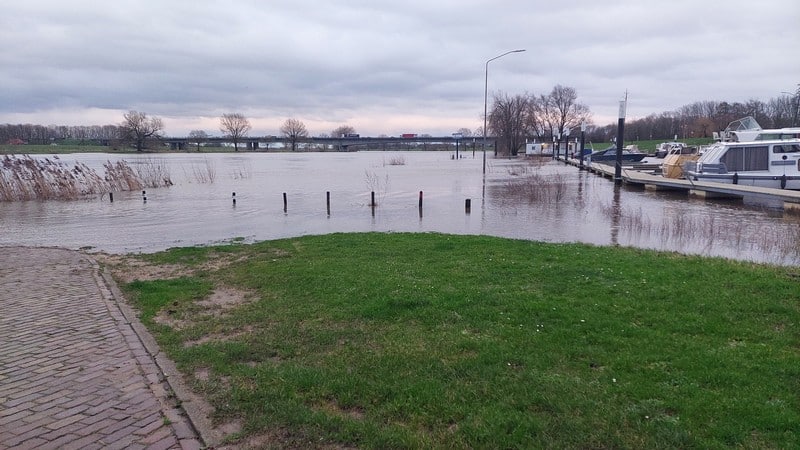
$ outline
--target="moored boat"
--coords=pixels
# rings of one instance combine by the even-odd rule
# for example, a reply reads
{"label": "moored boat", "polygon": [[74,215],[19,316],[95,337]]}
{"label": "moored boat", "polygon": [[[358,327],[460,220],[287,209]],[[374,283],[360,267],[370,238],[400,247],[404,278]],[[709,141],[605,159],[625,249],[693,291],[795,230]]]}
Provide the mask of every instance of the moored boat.
{"label": "moored boat", "polygon": [[[616,161],[616,147],[610,147],[606,149],[594,152],[585,157],[592,163],[597,162],[605,164],[614,164]],[[631,163],[638,162],[648,156],[644,153],[627,150],[622,150],[622,163]]]}
{"label": "moored boat", "polygon": [[800,189],[800,139],[741,142],[719,142],[708,147],[696,162],[685,163],[684,169],[687,179],[694,181],[707,181],[783,189]]}
{"label": "moored boat", "polygon": [[683,169],[686,163],[696,161],[700,157],[697,147],[677,146],[673,146],[665,157],[661,167],[662,176],[669,178],[684,178],[684,173]]}

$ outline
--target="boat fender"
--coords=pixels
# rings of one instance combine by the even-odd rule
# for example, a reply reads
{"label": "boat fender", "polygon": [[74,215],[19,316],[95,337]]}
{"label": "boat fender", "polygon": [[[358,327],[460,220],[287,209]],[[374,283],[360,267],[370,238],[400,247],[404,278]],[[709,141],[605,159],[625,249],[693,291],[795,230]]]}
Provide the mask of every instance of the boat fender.
{"label": "boat fender", "polygon": [[780,177],[780,183],[781,189],[785,189],[787,182],[787,178],[785,174]]}
{"label": "boat fender", "polygon": [[739,180],[738,172],[735,172],[733,176],[732,183],[734,184],[738,184],[738,178]]}

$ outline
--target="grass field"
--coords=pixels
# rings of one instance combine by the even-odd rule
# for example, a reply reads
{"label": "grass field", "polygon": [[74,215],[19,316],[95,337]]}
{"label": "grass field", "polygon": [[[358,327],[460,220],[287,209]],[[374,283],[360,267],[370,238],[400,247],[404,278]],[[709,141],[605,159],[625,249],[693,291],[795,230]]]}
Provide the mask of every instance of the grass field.
{"label": "grass field", "polygon": [[[151,276],[121,284],[166,353],[176,362],[194,389],[213,405],[216,424],[235,424],[229,442],[282,447],[331,446],[373,448],[796,448],[800,445],[800,269],[764,266],[641,250],[434,234],[335,234],[230,246],[175,249],[152,255],[132,256],[113,271],[131,276],[133,267],[151,267]],[[213,291],[240,300],[208,302]]]}

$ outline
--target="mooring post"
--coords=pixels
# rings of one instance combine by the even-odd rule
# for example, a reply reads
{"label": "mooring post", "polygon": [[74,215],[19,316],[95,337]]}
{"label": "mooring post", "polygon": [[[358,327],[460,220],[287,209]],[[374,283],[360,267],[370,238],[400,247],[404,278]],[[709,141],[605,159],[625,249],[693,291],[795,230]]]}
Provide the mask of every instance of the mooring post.
{"label": "mooring post", "polygon": [[113,199],[113,192],[109,192],[109,199],[112,204],[114,200]]}
{"label": "mooring post", "polygon": [[419,208],[422,209],[423,205],[423,191],[419,191]]}
{"label": "mooring post", "polygon": [[465,201],[465,212],[466,214],[470,214],[471,210],[471,199],[469,198],[468,197]]}
{"label": "mooring post", "polygon": [[287,195],[284,191],[283,196],[283,205],[284,211],[286,214],[287,210]]}
{"label": "mooring post", "polygon": [[236,203],[236,194],[234,191],[232,194],[232,203],[235,207]]}
{"label": "mooring post", "polygon": [[326,200],[327,214],[329,217],[331,213],[330,204],[330,191],[326,191]]}
{"label": "mooring post", "polygon": [[376,206],[375,199],[375,193],[373,190],[371,193],[371,203],[370,203],[373,208]]}

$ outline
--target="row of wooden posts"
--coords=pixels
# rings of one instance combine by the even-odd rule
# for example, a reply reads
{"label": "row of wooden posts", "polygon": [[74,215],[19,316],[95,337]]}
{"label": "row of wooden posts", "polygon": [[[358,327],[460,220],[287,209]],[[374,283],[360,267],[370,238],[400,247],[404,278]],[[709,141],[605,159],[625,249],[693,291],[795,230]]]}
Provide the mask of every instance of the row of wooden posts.
{"label": "row of wooden posts", "polygon": [[[372,190],[370,200],[370,206],[372,210],[372,214],[374,215],[377,204],[375,200],[375,192]],[[327,214],[331,215],[330,191],[326,191],[326,204]],[[283,201],[283,207],[284,213],[288,213],[288,203],[287,192],[282,193]],[[471,199],[467,198],[465,201],[465,213],[470,214],[471,212]],[[423,191],[419,191],[419,199],[418,206],[421,215],[423,207]],[[232,194],[232,203],[235,207],[237,201],[235,191]],[[146,191],[142,190],[142,194],[143,202],[147,202]],[[113,203],[114,199],[113,192],[109,192],[109,200]]]}

